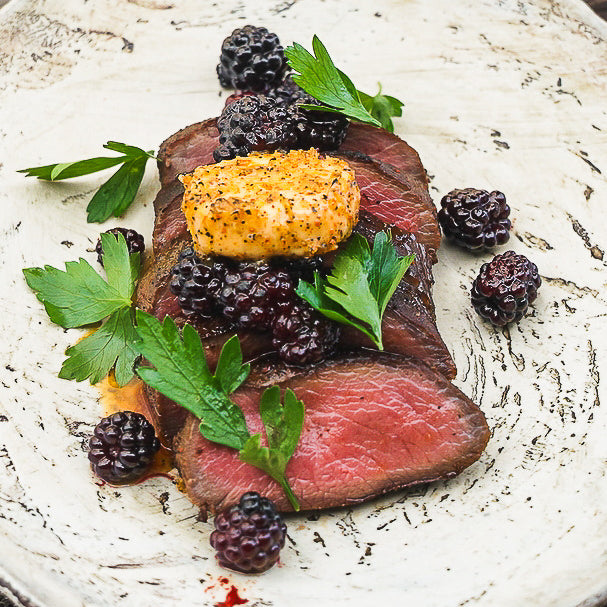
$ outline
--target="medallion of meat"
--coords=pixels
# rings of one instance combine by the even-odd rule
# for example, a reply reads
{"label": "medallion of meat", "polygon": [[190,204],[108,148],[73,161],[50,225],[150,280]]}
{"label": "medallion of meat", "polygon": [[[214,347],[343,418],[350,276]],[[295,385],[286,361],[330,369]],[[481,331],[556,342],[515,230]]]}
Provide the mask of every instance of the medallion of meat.
{"label": "medallion of meat", "polygon": [[[360,332],[343,327],[338,357],[305,369],[287,367],[274,361],[270,336],[239,329],[224,318],[192,321],[202,338],[209,365],[213,368],[222,345],[235,332],[239,336],[245,358],[254,362],[251,378],[232,396],[244,412],[250,432],[263,432],[258,410],[261,391],[273,383],[293,389],[306,406],[306,419],[299,446],[286,471],[304,509],[332,507],[356,503],[393,489],[441,478],[450,478],[478,459],[490,435],[482,412],[447,380],[455,376],[455,366],[437,330],[431,293],[432,271],[440,238],[435,208],[428,193],[426,175],[417,153],[398,137],[366,125],[353,124],[337,155],[347,160],[361,189],[361,210],[355,231],[372,241],[377,231],[389,229],[399,256],[415,253],[415,260],[398,287],[384,315],[383,340],[388,353],[378,353]],[[212,154],[219,140],[214,118],[183,129],[163,143],[158,154],[162,187],[155,201],[154,256],[138,285],[137,305],[161,319],[168,313],[181,326],[187,321],[168,285],[169,274],[182,249],[190,244],[181,204],[183,189],[176,176],[213,161]],[[254,489],[270,496],[283,509],[290,509],[277,484],[254,467],[239,461],[236,451],[206,441],[199,433],[197,420],[164,396],[146,387],[142,393],[143,403],[164,444],[173,449],[190,498],[204,509],[216,510],[235,503],[243,491]]]}

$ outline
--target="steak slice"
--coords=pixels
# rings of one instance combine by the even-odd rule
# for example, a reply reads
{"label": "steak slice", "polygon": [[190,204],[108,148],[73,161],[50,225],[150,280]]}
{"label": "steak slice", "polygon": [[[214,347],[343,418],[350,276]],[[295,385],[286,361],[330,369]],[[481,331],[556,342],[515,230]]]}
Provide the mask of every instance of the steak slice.
{"label": "steak slice", "polygon": [[359,156],[361,153],[379,164],[381,168],[391,173],[410,187],[412,191],[424,201],[434,207],[428,191],[428,181],[426,172],[417,152],[403,140],[399,137],[380,128],[355,122],[350,123],[347,136],[339,149],[339,154],[346,158]]}
{"label": "steak slice", "polygon": [[[386,351],[419,357],[433,369],[450,378],[455,376],[456,370],[450,355],[436,327],[433,302],[431,296],[432,280],[431,263],[424,247],[418,243],[415,236],[405,232],[394,226],[388,226],[366,211],[362,210],[355,230],[372,243],[377,232],[390,230],[398,254],[404,256],[414,253],[416,257],[388,305],[383,322],[384,347]],[[193,317],[189,318],[184,315],[169,287],[171,269],[177,261],[179,253],[189,242],[187,234],[182,234],[166,245],[156,256],[151,264],[145,269],[137,290],[137,303],[140,308],[162,320],[168,314],[181,326],[187,322],[194,325],[201,336],[209,362],[213,366],[223,344],[232,335],[237,333],[242,343],[243,354],[247,361],[260,354],[272,351],[271,339],[268,334],[242,330],[237,331],[232,323],[220,318],[207,321],[198,321]],[[354,347],[374,347],[371,341],[363,334],[352,328],[344,327],[342,331],[341,346],[350,349]],[[327,257],[327,264],[331,264],[332,255]]]}
{"label": "steak slice", "polygon": [[178,175],[191,172],[198,166],[214,163],[213,152],[219,142],[219,135],[216,118],[211,118],[201,122],[193,124],[175,133],[161,144],[158,154],[158,164],[161,186],[164,187],[174,181]]}
{"label": "steak slice", "polygon": [[379,164],[374,162],[369,158],[353,158],[347,157],[347,163],[354,169],[361,194],[360,207],[372,214],[385,223],[395,225],[407,232],[415,234],[417,240],[427,248],[433,262],[436,262],[436,252],[440,246],[441,236],[438,224],[436,210],[432,202],[424,200],[400,180],[381,169]]}
{"label": "steak slice", "polygon": [[[358,503],[383,493],[415,484],[453,477],[478,459],[490,436],[484,415],[469,399],[442,376],[433,372],[420,361],[405,357],[370,352],[356,355],[348,355],[296,373],[257,363],[251,377],[231,398],[243,409],[249,432],[265,435],[258,410],[260,397],[264,388],[278,381],[281,388],[291,388],[307,407],[304,426],[298,446],[287,468],[287,474],[303,510],[337,507]],[[191,500],[205,510],[215,511],[236,504],[243,492],[254,490],[272,499],[281,511],[292,510],[278,483],[256,468],[240,461],[235,450],[207,441],[198,431],[198,421],[189,414],[185,426],[176,439],[176,461]]]}
{"label": "steak slice", "polygon": [[[426,175],[418,155],[411,147],[394,135],[372,126],[352,123],[349,128],[347,137],[337,153],[350,163],[355,170],[358,183],[361,189],[361,206],[387,223],[394,224],[418,236],[418,240],[428,248],[434,263],[440,239],[435,207],[429,195]],[[157,218],[153,241],[155,250],[165,246],[187,228],[180,206],[183,188],[177,180],[179,174],[191,172],[199,165],[213,163],[212,152],[218,144],[218,134],[216,118],[188,126],[168,138],[159,148],[158,163],[162,188],[154,202]]]}
{"label": "steak slice", "polygon": [[[434,307],[431,295],[433,281],[430,260],[425,248],[417,240],[415,235],[405,232],[394,226],[389,226],[362,210],[355,230],[372,243],[376,233],[387,229],[391,230],[393,243],[398,254],[404,256],[415,254],[415,259],[404,276],[388,304],[382,320],[382,336],[385,351],[416,357],[423,361],[432,369],[450,379],[455,378],[457,370],[449,352],[437,329]],[[369,338],[353,327],[342,326],[340,345],[349,349],[364,347],[375,349],[374,345]]]}

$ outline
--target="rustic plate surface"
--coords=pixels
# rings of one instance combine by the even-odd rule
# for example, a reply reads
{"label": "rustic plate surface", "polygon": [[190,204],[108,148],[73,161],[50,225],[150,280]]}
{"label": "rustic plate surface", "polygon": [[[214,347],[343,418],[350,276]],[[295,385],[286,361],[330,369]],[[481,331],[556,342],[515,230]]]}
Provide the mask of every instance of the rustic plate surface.
{"label": "rustic plate surface", "polygon": [[[579,0],[375,0],[274,0],[266,2],[171,0],[12,0],[0,10],[0,279],[0,330],[2,337],[0,420],[0,584],[19,604],[39,607],[216,605],[233,583],[252,605],[414,605],[418,607],[498,606],[597,607],[607,594],[607,411],[599,405],[607,369],[605,215],[607,156],[607,27]],[[84,255],[91,263],[99,226],[85,223],[84,206],[104,176],[51,185],[22,178],[17,168],[96,155],[106,140],[117,139],[151,149],[179,128],[218,113],[224,101],[214,72],[221,41],[234,27],[250,22],[268,26],[287,44],[295,39],[307,45],[316,32],[362,90],[373,91],[378,81],[407,104],[396,131],[421,153],[435,200],[454,187],[483,187],[505,191],[514,213],[511,247],[538,263],[544,282],[532,314],[510,330],[495,330],[482,323],[469,307],[467,290],[486,256],[467,255],[445,245],[440,251],[435,290],[439,326],[459,369],[456,383],[484,409],[493,436],[481,460],[456,479],[386,496],[363,506],[289,518],[290,539],[280,567],[260,577],[228,575],[216,566],[208,541],[211,523],[196,522],[194,508],[169,480],[159,478],[120,491],[93,483],[83,446],[101,411],[95,387],[57,379],[64,351],[80,334],[52,326],[20,275],[20,267],[60,263]],[[103,226],[129,225],[150,236],[153,217],[151,202],[158,187],[154,167],[150,166],[137,200],[124,219]]]}

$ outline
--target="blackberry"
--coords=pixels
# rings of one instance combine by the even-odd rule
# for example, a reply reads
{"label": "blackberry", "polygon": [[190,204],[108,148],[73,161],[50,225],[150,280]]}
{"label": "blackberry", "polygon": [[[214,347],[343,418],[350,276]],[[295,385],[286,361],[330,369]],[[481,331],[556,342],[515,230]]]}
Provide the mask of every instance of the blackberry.
{"label": "blackberry", "polygon": [[331,354],[339,338],[340,330],[338,325],[314,311],[312,307],[303,301],[292,302],[292,303],[278,314],[273,324],[273,345],[282,360],[292,365],[301,366],[319,362]]}
{"label": "blackberry", "polygon": [[226,106],[218,120],[219,138],[220,145],[215,149],[213,155],[216,162],[233,158],[237,156],[245,156],[254,151],[284,149],[292,149],[297,146],[297,108],[282,105],[262,95],[247,95]]}
{"label": "blackberry", "polygon": [[503,193],[494,190],[490,193],[485,190],[469,188],[449,192],[441,201],[441,208],[438,213],[438,219],[446,238],[462,247],[472,250],[489,249],[508,242],[511,223],[509,219],[510,210]]}
{"label": "blackberry", "polygon": [[284,105],[293,105],[299,102],[307,103],[314,99],[298,85],[293,80],[291,75],[286,75],[283,81],[266,92],[267,97],[271,98]]}
{"label": "blackberry", "polygon": [[273,259],[273,263],[278,267],[284,268],[292,278],[296,286],[301,278],[309,282],[313,281],[314,276],[314,272],[318,271],[324,276],[327,272],[324,266],[323,258],[320,255],[308,258],[303,258],[299,257],[293,258],[288,258],[278,257]]}
{"label": "blackberry", "polygon": [[203,261],[192,248],[188,248],[180,253],[177,264],[171,269],[170,290],[177,296],[179,305],[186,316],[196,315],[203,319],[211,318],[217,311],[217,297],[223,285],[225,275],[228,271],[228,263],[221,260]]}
{"label": "blackberry", "polygon": [[257,94],[250,91],[245,91],[237,90],[232,94],[227,97],[224,105],[224,109],[229,105],[234,102],[239,100],[247,96],[253,96]]}
{"label": "blackberry", "polygon": [[[117,227],[104,232],[106,234],[110,233],[115,235],[122,234],[126,242],[129,254],[136,253],[136,252],[143,253],[145,249],[144,237],[134,230],[120,227]],[[97,242],[95,250],[97,254],[97,258],[100,265],[103,266],[103,252],[101,238],[99,238]]]}
{"label": "blackberry", "polygon": [[[297,121],[296,126],[298,146],[303,149],[314,147],[322,151],[336,150],[344,140],[348,130],[349,122],[346,117],[332,112],[327,112],[307,110],[297,107]],[[284,105],[297,105],[302,103],[316,105],[321,105],[321,103],[302,89],[292,80],[291,76],[287,75],[281,84],[268,92],[267,96]]]}
{"label": "blackberry", "polygon": [[518,255],[513,251],[508,251],[503,254],[495,256],[491,262],[483,264],[479,274],[473,283],[471,291],[472,305],[481,316],[497,326],[502,326],[511,322],[518,322],[526,312],[529,304],[536,300],[537,290],[541,284],[541,279],[538,273],[537,266],[522,255]]}
{"label": "blackberry", "polygon": [[219,293],[218,300],[224,316],[236,322],[243,328],[259,330],[270,329],[278,311],[283,308],[295,297],[293,280],[288,273],[273,268],[267,261],[258,262],[241,262],[233,269],[225,274],[223,287]]}
{"label": "blackberry", "polygon": [[[299,148],[306,149],[313,147],[321,151],[326,151],[337,150],[344,140],[347,134],[349,123],[348,119],[341,115],[335,113],[311,110],[298,109],[297,133]],[[319,102],[312,98],[306,102],[315,105],[321,105]]]}
{"label": "blackberry", "polygon": [[287,63],[284,52],[277,35],[269,32],[266,28],[247,25],[242,28],[235,29],[222,43],[220,61],[216,69],[222,87],[256,91],[264,91],[274,83],[280,82],[287,68]]}
{"label": "blackberry", "polygon": [[272,331],[272,342],[280,357],[289,364],[302,365],[320,361],[332,351],[339,336],[338,326],[315,312],[309,305],[299,299],[295,293],[295,288],[299,279],[312,280],[314,271],[322,269],[322,258],[294,259],[275,258],[269,261],[249,261],[237,262],[220,258],[201,260],[192,249],[188,248],[181,253],[177,264],[172,269],[170,287],[172,292],[177,295],[179,304],[186,315],[194,314],[204,319],[220,314],[246,330]]}
{"label": "blackberry", "polygon": [[217,559],[221,566],[244,573],[260,573],[269,569],[278,561],[280,551],[285,545],[287,528],[270,500],[253,491],[243,494],[238,505],[235,505],[216,516],[214,523],[215,529],[210,536],[210,544],[217,552]]}
{"label": "blackberry", "polygon": [[89,439],[89,451],[88,458],[96,475],[109,483],[118,485],[130,482],[140,477],[151,465],[155,453],[159,450],[160,444],[155,435],[154,428],[143,415],[128,411],[115,413],[103,419],[95,427],[93,436]]}

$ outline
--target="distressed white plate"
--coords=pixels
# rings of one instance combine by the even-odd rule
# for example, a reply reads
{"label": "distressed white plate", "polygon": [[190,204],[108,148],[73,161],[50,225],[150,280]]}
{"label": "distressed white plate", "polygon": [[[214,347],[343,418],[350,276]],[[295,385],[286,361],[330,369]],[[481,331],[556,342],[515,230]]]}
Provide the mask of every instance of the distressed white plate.
{"label": "distressed white plate", "polygon": [[[232,582],[252,606],[365,605],[595,607],[607,597],[607,411],[599,406],[607,370],[606,283],[607,115],[607,27],[579,0],[348,0],[197,1],[193,0],[12,0],[0,10],[0,329],[2,340],[0,375],[0,584],[19,604],[40,607],[213,605],[224,598]],[[249,22],[266,25],[288,44],[294,39],[308,45],[316,32],[360,88],[372,92],[380,79],[386,92],[405,100],[405,116],[397,122],[397,132],[418,150],[430,175],[435,200],[454,187],[483,187],[505,191],[514,213],[511,247],[535,260],[545,281],[532,314],[508,331],[490,329],[470,309],[467,291],[485,256],[467,255],[445,245],[435,270],[438,322],[459,369],[456,383],[482,407],[494,434],[482,459],[455,480],[386,496],[363,506],[289,518],[290,539],[279,567],[258,578],[228,574],[217,567],[207,540],[212,524],[196,522],[194,506],[169,481],[159,478],[125,490],[97,486],[90,475],[84,444],[101,411],[95,387],[57,379],[64,351],[80,334],[53,327],[22,279],[19,268],[85,257],[91,261],[99,226],[86,224],[84,207],[104,176],[51,185],[22,178],[16,168],[97,155],[106,139],[117,139],[151,149],[180,127],[218,113],[224,101],[214,72],[221,41],[234,27]],[[128,225],[150,235],[154,216],[150,204],[158,185],[152,165],[136,202],[124,219],[103,226]]]}

